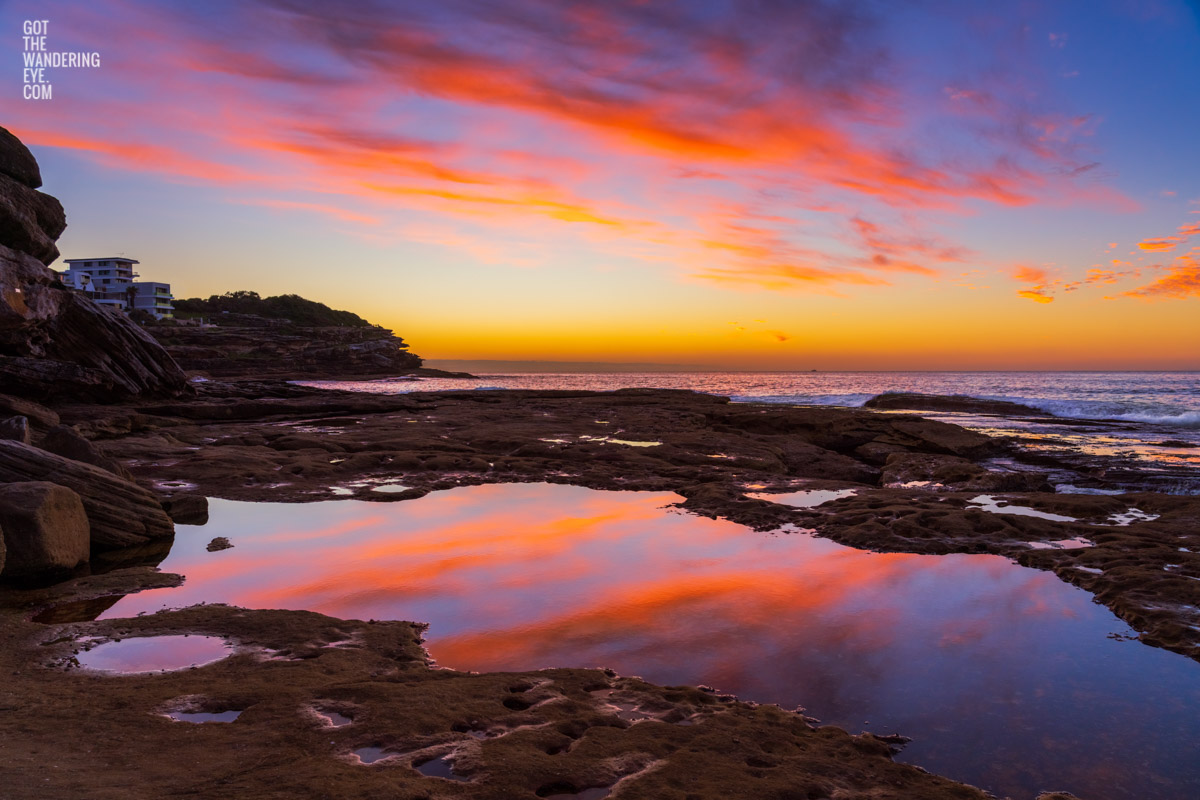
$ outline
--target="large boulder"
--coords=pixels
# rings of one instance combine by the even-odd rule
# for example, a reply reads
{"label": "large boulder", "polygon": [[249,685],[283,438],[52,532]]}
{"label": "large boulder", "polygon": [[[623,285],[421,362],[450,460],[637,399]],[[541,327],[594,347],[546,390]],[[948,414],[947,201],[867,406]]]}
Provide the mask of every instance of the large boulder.
{"label": "large boulder", "polygon": [[38,481],[0,484],[0,524],[6,553],[2,573],[4,577],[24,580],[60,577],[88,560],[90,550],[89,523],[81,498],[76,492],[55,483]]}
{"label": "large boulder", "polygon": [[81,497],[91,528],[91,545],[99,551],[144,544],[152,540],[173,536],[174,525],[153,493],[98,467],[62,457],[19,442],[0,440],[0,482],[49,481],[72,489]]}
{"label": "large boulder", "polygon": [[32,255],[46,265],[51,263],[60,255],[55,242],[66,227],[65,213],[61,204],[56,198],[26,186],[0,173],[0,241],[17,250]]}
{"label": "large boulder", "polygon": [[34,189],[40,188],[42,184],[39,166],[28,148],[14,135],[5,128],[0,127],[0,173],[18,181],[28,187]]}

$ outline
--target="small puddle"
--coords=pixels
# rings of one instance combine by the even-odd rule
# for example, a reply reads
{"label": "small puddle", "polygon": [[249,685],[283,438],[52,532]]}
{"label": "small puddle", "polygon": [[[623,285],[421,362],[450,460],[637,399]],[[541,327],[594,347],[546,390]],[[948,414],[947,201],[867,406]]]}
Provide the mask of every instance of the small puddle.
{"label": "small puddle", "polygon": [[232,652],[232,646],[220,637],[202,636],[170,635],[154,637],[137,637],[108,642],[79,653],[76,658],[81,667],[96,671],[129,674],[178,670],[205,665],[228,657]]}
{"label": "small puddle", "polygon": [[1094,547],[1095,543],[1083,537],[1074,537],[1076,538],[1052,541],[1033,541],[1025,543],[1032,549],[1076,549]]}
{"label": "small puddle", "polygon": [[400,754],[385,751],[382,747],[375,747],[364,747],[353,750],[352,754],[357,757],[361,764],[370,764],[398,756]]}
{"label": "small puddle", "polygon": [[396,493],[408,491],[410,487],[399,484],[383,484],[372,487],[371,491],[379,493]]}
{"label": "small puddle", "polygon": [[785,493],[758,493],[748,494],[747,497],[800,508],[813,508],[835,500],[855,495],[857,490],[851,489],[841,490],[803,490]]}
{"label": "small puddle", "polygon": [[967,502],[991,513],[1006,514],[1034,517],[1051,521],[1068,522],[1077,522],[1077,518],[1045,512],[1028,507],[1009,505],[1006,501],[1000,500],[988,495],[980,495]]}
{"label": "small puddle", "polygon": [[199,724],[208,723],[230,723],[237,719],[243,711],[238,710],[213,713],[201,712],[185,712],[179,711],[169,712],[165,715],[176,721]]}
{"label": "small puddle", "polygon": [[452,754],[448,754],[426,761],[412,765],[421,775],[438,778],[461,782],[465,782],[470,779],[455,772],[450,761]]}
{"label": "small puddle", "polygon": [[890,483],[885,484],[884,488],[893,489],[937,489],[944,488],[943,484],[927,480],[912,480],[914,481]]}
{"label": "small puddle", "polygon": [[197,488],[197,484],[186,481],[178,480],[158,480],[153,483],[158,488],[168,490],[188,490]]}
{"label": "small puddle", "polygon": [[314,709],[315,713],[325,721],[329,727],[335,728],[347,726],[353,723],[353,719],[340,713],[333,711],[321,709]]}
{"label": "small puddle", "polygon": [[1070,484],[1058,484],[1054,487],[1056,493],[1067,494],[1099,495],[1114,496],[1124,494],[1126,490],[1120,489],[1109,489],[1085,487],[1081,487]]}
{"label": "small puddle", "polygon": [[1105,524],[1113,526],[1127,526],[1134,523],[1152,521],[1158,519],[1160,515],[1144,512],[1139,509],[1132,507],[1123,513],[1115,513],[1110,516]]}
{"label": "small puddle", "polygon": [[607,436],[597,436],[583,435],[578,438],[582,441],[611,444],[617,444],[635,447],[647,447],[660,446],[663,442],[657,441],[626,440]]}

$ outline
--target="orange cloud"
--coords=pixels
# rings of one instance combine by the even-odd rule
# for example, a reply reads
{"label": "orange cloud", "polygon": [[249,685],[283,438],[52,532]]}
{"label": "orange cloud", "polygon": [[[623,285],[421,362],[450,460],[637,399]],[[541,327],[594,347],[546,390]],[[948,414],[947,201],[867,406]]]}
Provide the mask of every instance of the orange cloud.
{"label": "orange cloud", "polygon": [[1137,247],[1142,250],[1156,252],[1173,250],[1179,242],[1184,241],[1184,239],[1179,237],[1163,237],[1165,238],[1145,240],[1138,243]]}
{"label": "orange cloud", "polygon": [[1043,268],[1027,265],[1020,265],[1011,273],[1014,280],[1025,283],[1045,284],[1051,280],[1047,272]]}
{"label": "orange cloud", "polygon": [[1200,248],[1194,248],[1189,254],[1177,256],[1167,274],[1144,286],[1122,293],[1123,296],[1145,299],[1182,299],[1200,296]]}
{"label": "orange cloud", "polygon": [[[366,4],[351,13],[310,0],[269,0],[236,6],[235,20],[207,27],[204,19],[134,0],[116,21],[97,13],[86,18],[96,35],[137,33],[139,54],[116,53],[107,65],[129,96],[81,98],[70,114],[43,110],[32,143],[73,149],[108,165],[254,190],[252,203],[367,227],[355,234],[375,241],[416,240],[456,248],[487,263],[547,263],[555,245],[579,246],[673,267],[690,278],[769,289],[888,285],[880,272],[940,278],[939,265],[973,258],[969,249],[924,231],[908,212],[935,209],[961,213],[981,203],[1025,205],[1054,197],[1101,194],[1070,180],[1093,166],[1075,159],[1076,140],[1091,133],[1095,118],[1036,108],[1004,85],[954,85],[933,107],[883,69],[889,58],[870,14],[833,4],[781,3],[770,15],[746,16],[736,28],[687,4],[616,3],[587,8],[505,2],[470,5],[469,13],[443,14],[435,4],[414,4],[401,13],[385,4]],[[921,129],[973,134],[986,127],[979,156],[940,157],[940,148],[899,145]],[[283,15],[290,23],[269,40],[253,35]],[[176,149],[130,144],[130,130],[148,141],[180,143]],[[79,117],[96,121],[85,137],[77,134]],[[189,97],[186,105],[163,102],[166,95]],[[809,231],[799,218],[826,220]],[[796,40],[822,42],[820,47],[796,47]]]}
{"label": "orange cloud", "polygon": [[1020,290],[1017,292],[1018,296],[1033,300],[1038,303],[1047,304],[1053,302],[1054,298],[1037,288],[1028,290]]}

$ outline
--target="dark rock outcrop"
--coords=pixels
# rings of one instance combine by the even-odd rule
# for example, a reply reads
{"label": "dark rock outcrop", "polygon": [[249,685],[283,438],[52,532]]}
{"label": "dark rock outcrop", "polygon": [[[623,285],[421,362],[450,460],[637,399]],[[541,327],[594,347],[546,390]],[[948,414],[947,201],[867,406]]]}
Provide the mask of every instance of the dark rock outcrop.
{"label": "dark rock outcrop", "polygon": [[80,496],[70,489],[48,482],[20,482],[0,485],[0,524],[6,552],[3,573],[5,578],[26,579],[59,578],[89,559],[89,523]]}
{"label": "dark rock outcrop", "polygon": [[98,467],[65,458],[19,442],[0,440],[0,483],[36,481],[46,481],[68,487],[81,497],[91,528],[91,546],[98,551],[143,544],[154,539],[172,536],[174,532],[173,524],[154,495],[148,490]]}
{"label": "dark rock outcrop", "polygon": [[0,413],[26,417],[35,428],[52,428],[60,423],[60,417],[56,412],[37,403],[26,399],[0,394]]}
{"label": "dark rock outcrop", "polygon": [[28,418],[21,416],[16,416],[0,420],[0,439],[17,441],[27,444],[31,444],[32,436]]}
{"label": "dark rock outcrop", "polygon": [[56,198],[31,188],[0,173],[0,241],[19,251],[30,254],[47,266],[60,255],[55,242],[66,227],[65,212]]}
{"label": "dark rock outcrop", "polygon": [[57,287],[53,274],[26,255],[0,245],[0,362],[0,391],[43,399],[77,398],[101,401],[141,395],[178,393],[186,387],[186,379],[176,363],[148,334],[118,311],[108,311],[82,295]]}
{"label": "dark rock outcrop", "polygon": [[67,224],[58,200],[35,190],[41,182],[29,152],[9,133],[0,127],[0,391],[27,397],[107,401],[129,396],[178,393],[186,387],[185,376],[171,358],[150,336],[120,312],[107,310],[81,294],[66,289],[47,265],[59,255],[54,243]]}
{"label": "dark rock outcrop", "polygon": [[989,414],[1009,416],[1048,416],[1045,412],[1027,405],[1006,401],[983,399],[960,395],[929,395],[917,393],[884,393],[868,400],[863,404],[865,408],[880,409],[938,411]]}
{"label": "dark rock outcrop", "polygon": [[19,139],[6,129],[0,127],[0,174],[7,176],[33,189],[41,188],[42,180],[39,167],[35,159],[28,149]]}
{"label": "dark rock outcrop", "polygon": [[128,470],[118,462],[105,456],[88,440],[83,437],[72,427],[60,424],[47,433],[40,442],[41,448],[51,453],[70,459],[99,467],[127,480],[132,480]]}

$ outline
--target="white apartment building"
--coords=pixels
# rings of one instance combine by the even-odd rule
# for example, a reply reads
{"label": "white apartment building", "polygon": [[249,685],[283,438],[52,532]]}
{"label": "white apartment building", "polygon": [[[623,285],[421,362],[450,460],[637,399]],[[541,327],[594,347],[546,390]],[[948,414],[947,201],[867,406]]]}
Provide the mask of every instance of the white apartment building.
{"label": "white apartment building", "polygon": [[63,259],[68,266],[61,274],[62,282],[69,287],[87,293],[98,304],[110,306],[127,312],[132,309],[141,309],[150,312],[158,319],[173,317],[172,296],[169,283],[135,281],[140,275],[134,271],[134,265],[139,264],[138,260],[122,257]]}

